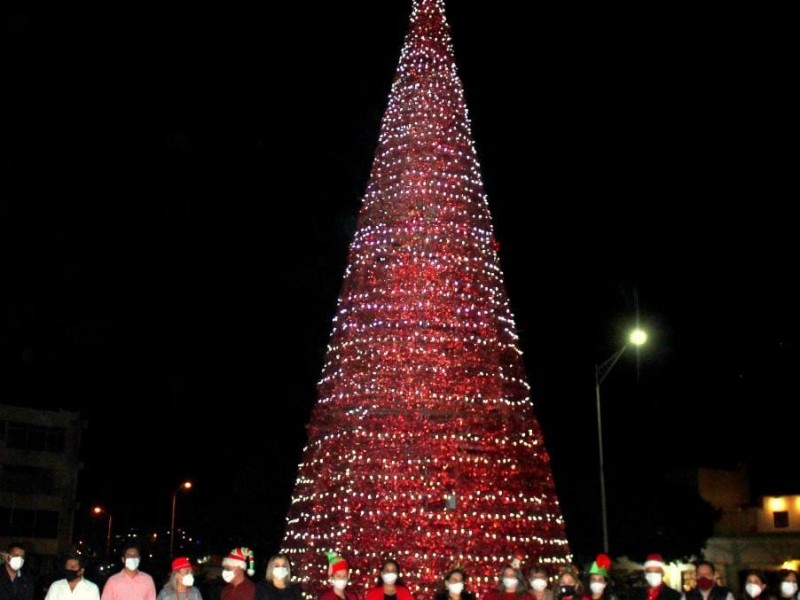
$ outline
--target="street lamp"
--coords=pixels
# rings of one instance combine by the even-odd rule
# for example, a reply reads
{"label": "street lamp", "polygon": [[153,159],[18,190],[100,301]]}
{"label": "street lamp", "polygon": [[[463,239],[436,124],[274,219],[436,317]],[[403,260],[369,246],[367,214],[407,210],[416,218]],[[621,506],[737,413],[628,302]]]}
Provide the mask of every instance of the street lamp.
{"label": "street lamp", "polygon": [[604,553],[609,554],[608,527],[604,469],[604,459],[602,430],[600,385],[630,345],[639,346],[644,344],[647,339],[647,333],[638,328],[630,333],[627,343],[603,363],[595,366],[595,384],[599,457],[599,471],[600,483],[603,548]]}
{"label": "street lamp", "polygon": [[172,497],[171,524],[169,534],[170,532],[170,559],[172,559],[174,554],[174,532],[175,524],[176,506],[177,494],[182,490],[188,490],[192,488],[192,481],[185,481],[173,492]]}
{"label": "street lamp", "polygon": [[97,516],[99,516],[105,513],[108,515],[108,521],[106,541],[106,554],[109,558],[111,555],[111,539],[112,527],[113,515],[105,510],[102,506],[96,506],[92,508],[92,513]]}

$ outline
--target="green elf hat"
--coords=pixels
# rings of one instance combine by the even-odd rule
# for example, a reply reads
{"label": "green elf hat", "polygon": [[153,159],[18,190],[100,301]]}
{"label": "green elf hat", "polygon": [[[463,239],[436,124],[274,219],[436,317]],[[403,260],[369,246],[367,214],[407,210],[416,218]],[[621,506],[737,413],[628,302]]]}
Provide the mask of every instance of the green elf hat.
{"label": "green elf hat", "polygon": [[592,564],[589,571],[590,575],[595,574],[603,576],[607,579],[609,575],[609,571],[611,567],[611,559],[607,554],[600,553]]}
{"label": "green elf hat", "polygon": [[333,552],[326,552],[329,564],[328,572],[328,576],[331,577],[335,572],[344,570],[345,571],[349,570],[349,566],[345,559],[344,559]]}

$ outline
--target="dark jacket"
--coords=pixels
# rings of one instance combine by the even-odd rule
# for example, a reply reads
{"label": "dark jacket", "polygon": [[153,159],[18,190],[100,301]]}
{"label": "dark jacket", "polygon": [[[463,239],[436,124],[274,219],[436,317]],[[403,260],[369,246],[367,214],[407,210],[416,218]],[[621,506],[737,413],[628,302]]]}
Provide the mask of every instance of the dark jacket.
{"label": "dark jacket", "polygon": [[35,582],[22,571],[18,571],[16,576],[12,582],[7,567],[4,563],[0,565],[0,599],[5,600],[33,600],[34,596]]}

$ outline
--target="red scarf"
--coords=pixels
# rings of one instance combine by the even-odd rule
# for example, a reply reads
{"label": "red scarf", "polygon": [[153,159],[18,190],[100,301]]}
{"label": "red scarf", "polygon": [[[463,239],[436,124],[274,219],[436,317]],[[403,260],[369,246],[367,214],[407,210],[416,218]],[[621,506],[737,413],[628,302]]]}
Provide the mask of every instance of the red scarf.
{"label": "red scarf", "polygon": [[659,597],[663,583],[656,587],[648,587],[647,594],[647,600],[655,600]]}

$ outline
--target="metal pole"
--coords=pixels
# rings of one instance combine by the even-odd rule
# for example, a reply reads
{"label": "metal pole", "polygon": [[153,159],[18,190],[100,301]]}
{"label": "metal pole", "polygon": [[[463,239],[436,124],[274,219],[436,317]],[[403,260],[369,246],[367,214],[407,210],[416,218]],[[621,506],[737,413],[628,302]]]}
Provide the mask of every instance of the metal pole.
{"label": "metal pole", "polygon": [[604,460],[602,430],[601,408],[600,387],[600,380],[598,374],[598,367],[595,365],[595,383],[597,420],[598,434],[600,491],[601,499],[601,514],[603,542],[603,550],[605,554],[609,554],[608,528],[606,500],[606,494],[604,470]]}
{"label": "metal pole", "polygon": [[610,357],[601,365],[595,365],[595,386],[597,419],[598,433],[599,467],[601,502],[601,513],[603,540],[603,550],[605,554],[609,554],[608,528],[604,466],[604,458],[602,432],[600,386],[610,372],[627,349],[628,343]]}
{"label": "metal pole", "polygon": [[107,544],[106,553],[109,558],[111,557],[111,550],[112,528],[112,524],[113,514],[109,513],[108,521],[107,540]]}
{"label": "metal pole", "polygon": [[170,538],[170,559],[173,560],[174,540],[174,533],[175,521],[176,507],[177,489],[172,496],[172,510],[171,515]]}

